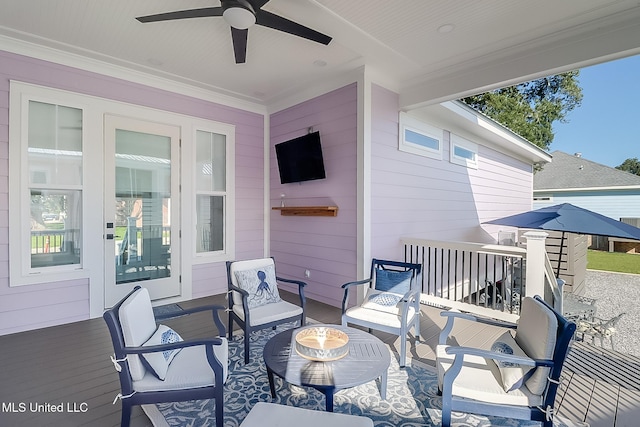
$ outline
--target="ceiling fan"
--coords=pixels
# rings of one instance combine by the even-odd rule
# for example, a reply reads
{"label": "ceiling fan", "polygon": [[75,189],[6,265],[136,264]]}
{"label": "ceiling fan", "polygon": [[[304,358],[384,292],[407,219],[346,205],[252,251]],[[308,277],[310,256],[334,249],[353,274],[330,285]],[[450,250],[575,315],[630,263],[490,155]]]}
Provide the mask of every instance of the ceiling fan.
{"label": "ceiling fan", "polygon": [[332,38],[314,30],[280,16],[261,9],[269,0],[221,0],[221,6],[186,10],[144,16],[136,18],[140,22],[144,23],[193,18],[222,16],[231,27],[231,32],[236,64],[246,63],[246,55],[248,28],[255,24],[292,34],[301,37],[323,44],[328,45]]}

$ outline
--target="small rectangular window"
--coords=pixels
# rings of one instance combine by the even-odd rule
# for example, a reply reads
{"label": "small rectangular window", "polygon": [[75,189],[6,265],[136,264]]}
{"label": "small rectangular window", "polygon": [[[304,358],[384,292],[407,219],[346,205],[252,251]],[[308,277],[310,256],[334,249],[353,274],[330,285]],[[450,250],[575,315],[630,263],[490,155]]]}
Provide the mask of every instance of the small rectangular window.
{"label": "small rectangular window", "polygon": [[442,150],[443,130],[423,122],[404,113],[400,113],[399,122],[399,150],[427,157],[438,159],[442,159]]}
{"label": "small rectangular window", "polygon": [[466,139],[454,134],[451,134],[450,147],[450,162],[456,164],[464,166],[469,168],[476,169],[478,168],[478,145]]}
{"label": "small rectangular window", "polygon": [[432,138],[428,136],[409,129],[405,128],[405,142],[408,142],[414,144],[433,150],[439,150],[440,141],[436,138]]}
{"label": "small rectangular window", "polygon": [[227,196],[226,169],[227,155],[226,135],[200,130],[196,130],[196,163],[195,167],[196,181],[196,253],[202,253],[221,252],[225,251],[225,201]]}

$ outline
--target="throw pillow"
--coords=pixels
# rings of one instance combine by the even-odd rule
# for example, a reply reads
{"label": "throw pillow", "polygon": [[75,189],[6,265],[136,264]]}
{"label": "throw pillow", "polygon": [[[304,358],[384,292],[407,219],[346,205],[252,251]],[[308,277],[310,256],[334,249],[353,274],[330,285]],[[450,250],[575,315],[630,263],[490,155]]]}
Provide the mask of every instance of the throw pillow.
{"label": "throw pillow", "polygon": [[[509,392],[520,388],[528,377],[528,373],[534,368],[533,366],[521,365],[515,363],[497,360],[494,360],[500,371],[503,385],[505,391]],[[509,332],[504,332],[493,344],[491,348],[491,352],[503,353],[518,356],[528,357],[526,353],[519,347],[512,336]]]}
{"label": "throw pillow", "polygon": [[375,290],[370,290],[366,296],[364,301],[361,307],[365,308],[394,314],[398,314],[401,307],[401,302],[404,295],[388,292],[383,292]]}
{"label": "throw pillow", "polygon": [[248,302],[249,309],[272,303],[281,302],[278,290],[275,273],[275,269],[273,265],[268,266],[245,270],[235,272],[238,287],[245,290],[249,293]]}
{"label": "throw pillow", "polygon": [[394,292],[393,293],[404,295],[410,290],[412,274],[412,270],[404,271],[385,270],[381,268],[375,268],[375,290]]}
{"label": "throw pillow", "polygon": [[[155,376],[164,381],[170,364],[174,358],[182,349],[174,349],[161,352],[147,353],[141,356]],[[177,333],[167,326],[163,325],[159,325],[155,333],[142,346],[151,346],[179,342],[184,341]]]}

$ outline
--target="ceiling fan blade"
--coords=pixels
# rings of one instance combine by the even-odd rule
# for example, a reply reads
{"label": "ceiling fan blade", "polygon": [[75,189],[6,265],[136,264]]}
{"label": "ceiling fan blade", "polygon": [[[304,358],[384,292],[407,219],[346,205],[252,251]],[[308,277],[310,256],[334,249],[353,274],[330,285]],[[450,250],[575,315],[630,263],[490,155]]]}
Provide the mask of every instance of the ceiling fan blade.
{"label": "ceiling fan blade", "polygon": [[135,18],[142,23],[165,21],[170,20],[206,17],[222,16],[223,11],[222,7],[211,7],[205,8],[177,11],[139,17]]}
{"label": "ceiling fan blade", "polygon": [[267,3],[271,0],[249,0],[249,1],[256,11],[261,8]]}
{"label": "ceiling fan blade", "polygon": [[301,37],[326,45],[328,45],[332,38],[326,35],[280,16],[263,10],[256,10],[256,24],[271,28]]}
{"label": "ceiling fan blade", "polygon": [[246,53],[247,45],[248,29],[241,30],[231,27],[231,31],[234,51],[235,59],[236,64],[246,63]]}

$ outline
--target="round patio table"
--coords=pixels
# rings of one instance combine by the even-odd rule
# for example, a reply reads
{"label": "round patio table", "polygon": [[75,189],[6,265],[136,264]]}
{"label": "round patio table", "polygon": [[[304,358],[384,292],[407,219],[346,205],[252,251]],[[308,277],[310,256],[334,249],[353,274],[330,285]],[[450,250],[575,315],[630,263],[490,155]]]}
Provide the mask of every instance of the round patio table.
{"label": "round patio table", "polygon": [[324,394],[326,398],[326,411],[333,412],[334,392],[366,383],[381,377],[380,391],[382,400],[386,400],[387,371],[390,364],[390,353],[388,347],[378,338],[364,331],[338,325],[317,325],[312,326],[323,326],[335,328],[345,332],[349,338],[349,353],[344,357],[338,360],[325,362],[312,361],[302,357],[295,350],[295,333],[300,329],[291,329],[280,333],[271,338],[264,347],[263,356],[267,370],[272,398],[276,397],[274,374],[280,377],[290,384],[312,387]]}

